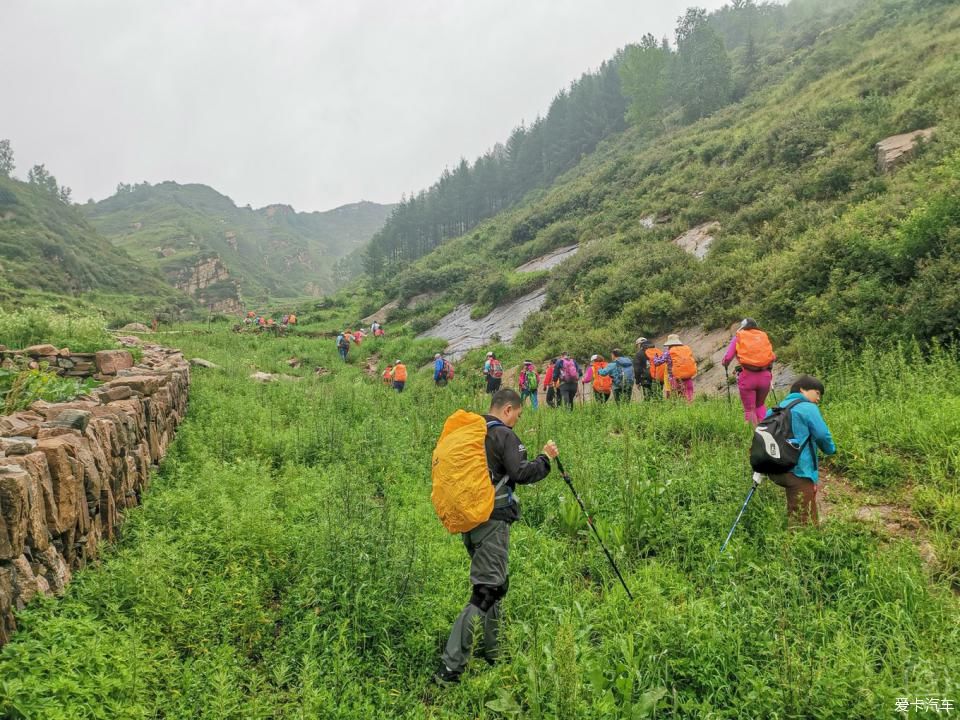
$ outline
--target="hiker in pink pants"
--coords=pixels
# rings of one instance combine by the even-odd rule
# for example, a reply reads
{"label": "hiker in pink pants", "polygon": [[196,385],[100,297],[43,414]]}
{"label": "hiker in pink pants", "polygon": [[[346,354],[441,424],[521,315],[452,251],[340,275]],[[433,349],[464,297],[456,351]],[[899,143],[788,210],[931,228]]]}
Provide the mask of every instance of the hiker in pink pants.
{"label": "hiker in pink pants", "polygon": [[770,390],[772,379],[772,364],[776,358],[768,337],[758,326],[755,320],[747,318],[742,321],[739,329],[732,339],[722,360],[725,369],[736,358],[738,363],[737,372],[737,384],[743,407],[745,420],[755,427],[766,415],[765,400]]}

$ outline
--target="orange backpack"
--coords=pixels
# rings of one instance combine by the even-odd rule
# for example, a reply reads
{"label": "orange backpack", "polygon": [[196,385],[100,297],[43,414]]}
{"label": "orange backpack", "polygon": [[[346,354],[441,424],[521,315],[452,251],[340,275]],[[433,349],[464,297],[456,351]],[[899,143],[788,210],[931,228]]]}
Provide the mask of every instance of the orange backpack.
{"label": "orange backpack", "polygon": [[402,363],[395,365],[393,373],[393,377],[394,381],[401,382],[405,382],[407,379],[407,368]]}
{"label": "orange backpack", "polygon": [[691,350],[688,346],[682,345],[677,345],[669,348],[672,364],[672,376],[677,379],[683,380],[693,378],[697,373],[697,366]]}
{"label": "orange backpack", "polygon": [[654,381],[662,383],[664,381],[666,370],[666,364],[658,366],[654,365],[654,359],[662,354],[658,348],[654,347],[643,350],[648,360],[649,371],[652,379]]}
{"label": "orange backpack", "polygon": [[482,416],[462,410],[458,410],[447,419],[432,455],[432,486],[431,499],[438,517],[449,532],[454,533],[468,532],[489,519],[494,507],[495,495],[498,489],[493,485],[486,458],[485,439],[490,425],[503,424],[498,421],[487,422]]}
{"label": "orange backpack", "polygon": [[764,369],[770,366],[776,358],[772,346],[766,333],[758,329],[750,329],[748,330],[739,330],[736,334],[736,352],[737,358],[741,365],[749,369]]}
{"label": "orange backpack", "polygon": [[612,391],[612,378],[609,376],[602,376],[598,374],[599,370],[607,366],[606,361],[598,361],[593,363],[593,388],[595,392],[609,395]]}

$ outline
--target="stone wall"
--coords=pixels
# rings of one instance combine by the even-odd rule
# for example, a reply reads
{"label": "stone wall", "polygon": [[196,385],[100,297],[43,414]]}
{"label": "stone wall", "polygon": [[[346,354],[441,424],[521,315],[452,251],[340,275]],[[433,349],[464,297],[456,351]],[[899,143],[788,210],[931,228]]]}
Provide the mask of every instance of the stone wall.
{"label": "stone wall", "polygon": [[[126,509],[138,505],[149,484],[151,470],[164,456],[177,427],[186,413],[189,387],[189,366],[179,351],[150,345],[143,347],[144,357],[136,366],[126,351],[109,351],[109,355],[94,354],[89,372],[106,381],[88,396],[66,403],[35,402],[28,410],[0,417],[0,646],[7,641],[15,628],[14,614],[39,594],[60,594],[75,572],[97,557],[100,544],[118,537]],[[76,364],[68,372],[79,377]],[[76,357],[57,353],[51,357]]]}

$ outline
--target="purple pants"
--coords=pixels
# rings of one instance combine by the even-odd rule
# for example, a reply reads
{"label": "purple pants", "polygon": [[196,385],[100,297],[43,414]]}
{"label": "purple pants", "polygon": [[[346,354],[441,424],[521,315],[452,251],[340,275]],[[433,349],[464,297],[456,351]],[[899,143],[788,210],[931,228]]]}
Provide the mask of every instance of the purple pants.
{"label": "purple pants", "polygon": [[770,390],[772,379],[772,374],[770,370],[758,371],[751,371],[744,369],[738,376],[737,383],[744,411],[745,420],[752,425],[757,425],[765,416],[767,410],[764,403]]}

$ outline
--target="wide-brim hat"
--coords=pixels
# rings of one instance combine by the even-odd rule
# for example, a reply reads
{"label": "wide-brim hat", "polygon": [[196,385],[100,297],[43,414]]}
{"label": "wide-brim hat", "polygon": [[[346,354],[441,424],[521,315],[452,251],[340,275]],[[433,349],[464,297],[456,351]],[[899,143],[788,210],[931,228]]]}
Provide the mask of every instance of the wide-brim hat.
{"label": "wide-brim hat", "polygon": [[643,343],[649,340],[645,337],[640,336],[642,337],[638,337],[635,341],[635,345],[638,345]]}
{"label": "wide-brim hat", "polygon": [[486,357],[493,357],[494,355],[494,353],[492,352],[487,352]]}
{"label": "wide-brim hat", "polygon": [[395,359],[394,365],[401,364],[401,360],[397,359],[396,361]]}
{"label": "wide-brim hat", "polygon": [[593,362],[598,360],[600,356],[596,354],[595,354],[591,356],[590,361]]}
{"label": "wide-brim hat", "polygon": [[670,334],[664,344],[665,347],[676,346],[683,345],[684,344],[679,338],[678,334]]}

